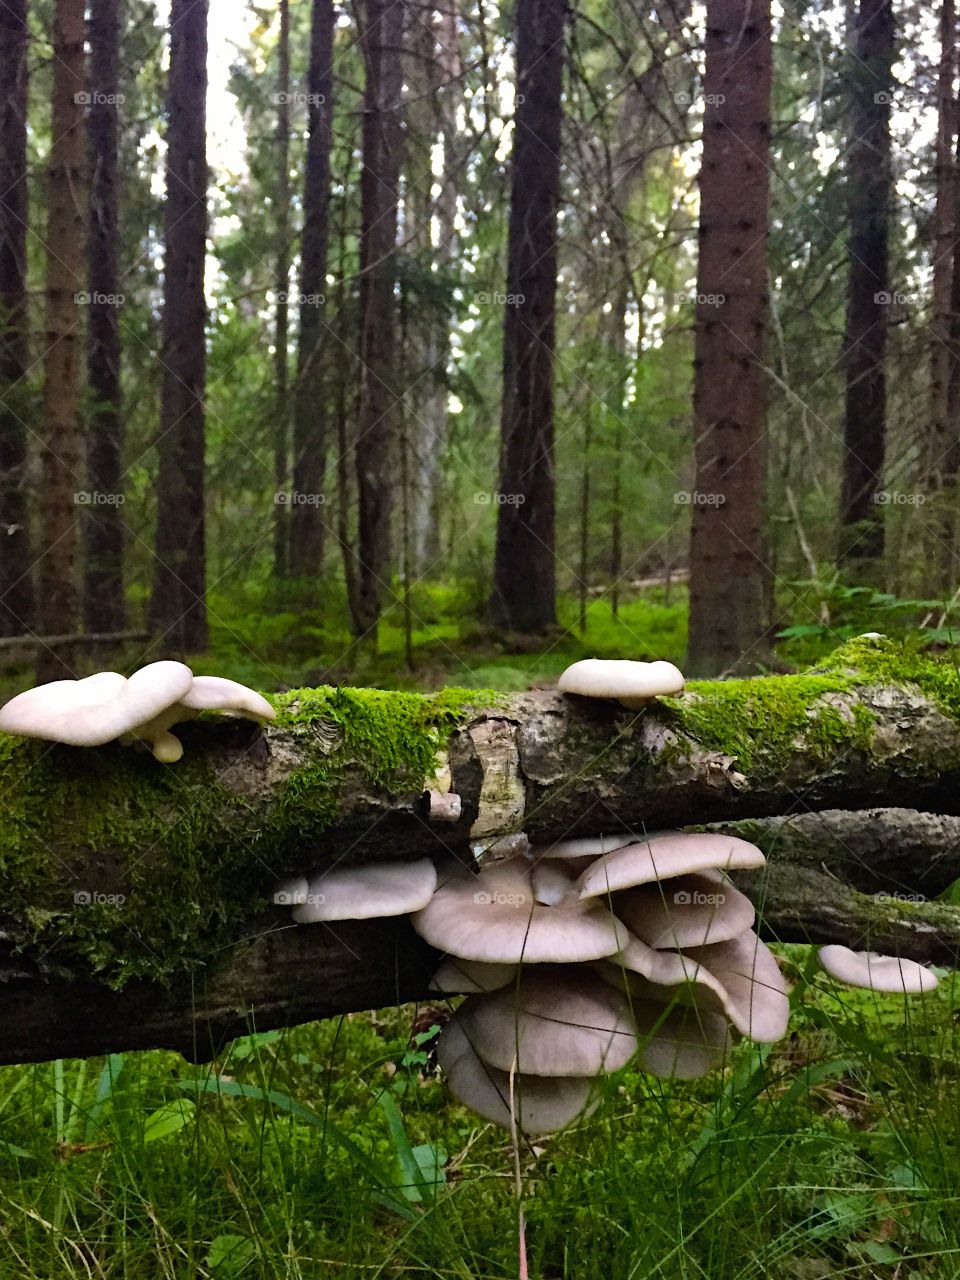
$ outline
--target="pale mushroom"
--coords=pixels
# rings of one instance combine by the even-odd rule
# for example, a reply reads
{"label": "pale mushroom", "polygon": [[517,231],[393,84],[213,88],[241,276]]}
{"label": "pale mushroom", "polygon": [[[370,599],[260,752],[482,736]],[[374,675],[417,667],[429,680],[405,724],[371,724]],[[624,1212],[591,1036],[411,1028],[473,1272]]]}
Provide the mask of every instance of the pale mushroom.
{"label": "pale mushroom", "polygon": [[188,689],[183,696],[148,722],[126,735],[126,739],[144,741],[152,746],[155,756],[164,762],[175,762],[182,757],[183,748],[178,738],[169,731],[173,726],[196,718],[203,711],[213,711],[261,722],[275,719],[276,712],[269,702],[259,693],[235,681],[226,678],[210,676],[194,676]]}
{"label": "pale mushroom", "polygon": [[639,1049],[637,1061],[642,1070],[661,1078],[693,1079],[703,1077],[722,1066],[730,1054],[731,1042],[727,1021],[721,1014],[704,1011],[700,1008],[677,1006],[668,1009],[658,1003],[635,1001],[632,1008],[638,1031]]}
{"label": "pale mushroom", "polygon": [[431,990],[449,994],[469,994],[493,991],[515,983],[520,966],[516,964],[495,964],[472,961],[448,955],[434,973],[429,984]]}
{"label": "pale mushroom", "polygon": [[582,858],[593,859],[615,851],[620,848],[638,841],[643,837],[632,833],[620,833],[613,835],[596,835],[570,838],[543,845],[534,845],[531,850],[531,856],[537,858],[578,860]]}
{"label": "pale mushroom", "polygon": [[457,1015],[471,1044],[486,1062],[507,1072],[515,1061],[517,1070],[526,1075],[587,1077],[619,1069],[629,1061],[638,1046],[627,998],[586,968],[543,966],[522,972],[516,986],[467,999]]}
{"label": "pale mushroom", "polygon": [[581,876],[579,882],[581,900],[602,896],[639,885],[713,869],[749,869],[761,867],[765,861],[763,853],[755,846],[737,837],[712,833],[685,833],[668,831],[650,835],[641,841],[622,848],[597,860]]}
{"label": "pale mushroom", "polygon": [[848,986],[870,989],[878,992],[898,994],[917,994],[934,990],[939,984],[935,974],[919,963],[910,959],[884,955],[872,952],[857,952],[836,943],[820,947],[818,958],[823,969],[836,980]]}
{"label": "pale mushroom", "polygon": [[640,709],[656,696],[680,694],[684,687],[684,677],[677,667],[663,660],[650,662],[616,659],[593,659],[576,661],[560,675],[557,686],[560,691],[591,698],[614,699],[630,709]]}
{"label": "pale mushroom", "polygon": [[732,885],[722,873],[714,870],[705,871],[644,885],[617,894],[613,906],[615,913],[637,938],[651,947],[682,949],[730,940],[752,928],[755,918],[755,910],[750,900]]}
{"label": "pale mushroom", "polygon": [[350,919],[364,919],[403,915],[420,909],[430,901],[437,884],[437,870],[428,858],[406,863],[377,863],[360,866],[336,868],[310,877],[305,898],[294,907],[293,918],[296,923],[303,924]]}
{"label": "pale mushroom", "polygon": [[[455,1017],[441,1032],[437,1045],[437,1060],[444,1073],[450,1091],[461,1103],[491,1122],[509,1128],[511,1123],[511,1090],[509,1073],[490,1066],[481,1059],[470,1042],[459,1020]],[[528,1076],[516,1074],[513,1081],[513,1111],[518,1129],[529,1134],[549,1133],[561,1129],[585,1110],[590,1099],[592,1080],[587,1078]]]}
{"label": "pale mushroom", "polygon": [[410,917],[416,931],[437,949],[465,959],[493,963],[562,963],[596,959],[616,953],[630,938],[627,930],[602,903],[579,903],[573,893],[560,905],[550,906],[536,903],[529,864],[522,857],[490,863],[477,874],[461,869],[445,875],[429,903]]}
{"label": "pale mushroom", "polygon": [[748,931],[740,937],[713,945],[691,948],[685,953],[687,958],[699,963],[721,984],[724,992],[723,1007],[734,1026],[746,1037],[759,1043],[773,1043],[785,1036],[789,1018],[789,1003],[786,984],[775,957],[754,932]]}
{"label": "pale mushroom", "polygon": [[551,860],[543,860],[534,864],[531,869],[531,881],[535,901],[540,904],[557,906],[570,896],[576,899],[577,895],[575,882],[576,876],[567,863]]}

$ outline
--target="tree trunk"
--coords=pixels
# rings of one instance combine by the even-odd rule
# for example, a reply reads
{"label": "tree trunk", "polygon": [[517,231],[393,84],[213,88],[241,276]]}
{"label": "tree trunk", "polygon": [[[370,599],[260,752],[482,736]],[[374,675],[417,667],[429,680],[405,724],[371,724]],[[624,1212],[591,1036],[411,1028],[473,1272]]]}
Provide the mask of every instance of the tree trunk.
{"label": "tree trunk", "polygon": [[54,17],[52,135],[48,169],[47,267],[42,460],[42,530],[39,575],[38,619],[40,628],[49,632],[79,630],[79,599],[77,573],[78,513],[83,487],[83,451],[78,399],[80,376],[78,354],[82,310],[78,305],[83,279],[85,154],[83,121],[85,24],[83,0],[57,0]]}
{"label": "tree trunk", "polygon": [[27,204],[26,155],[27,137],[28,51],[27,0],[12,0],[0,7],[0,46],[4,51],[0,61],[0,536],[3,540],[3,554],[0,558],[0,636],[18,635],[30,629],[34,608],[26,483],[27,447],[25,378],[28,361],[28,327],[26,268]]}
{"label": "tree trunk", "polygon": [[276,490],[274,498],[274,576],[282,581],[288,571],[288,514],[290,502],[281,500],[281,495],[288,497],[289,408],[288,389],[288,297],[290,270],[290,203],[289,158],[290,125],[289,0],[279,0],[277,123],[277,147],[276,290],[274,344],[274,471]]}
{"label": "tree trunk", "polygon": [[122,462],[123,425],[120,376],[121,348],[119,325],[120,292],[118,270],[119,224],[118,159],[118,98],[121,28],[119,0],[92,0],[89,22],[90,64],[90,88],[87,121],[90,182],[87,369],[90,398],[87,456],[87,483],[90,501],[85,520],[84,621],[87,630],[117,631],[127,626],[123,577]]}
{"label": "tree trunk", "polygon": [[[836,940],[955,964],[960,947],[960,912],[928,899],[957,875],[956,820],[846,813],[741,824],[789,810],[801,794],[808,811],[896,804],[955,815],[960,811],[960,700],[953,665],[882,643],[857,641],[804,675],[698,683],[678,698],[662,699],[637,715],[613,704],[542,692],[505,696],[488,705],[450,697],[342,688],[280,694],[278,720],[263,730],[246,722],[204,722],[184,727],[185,759],[172,767],[118,744],[92,750],[12,742],[0,768],[4,858],[0,893],[0,1062],[168,1044],[202,1059],[221,1035],[237,1034],[255,1019],[258,1029],[424,995],[433,957],[402,920],[295,928],[273,896],[281,879],[333,863],[453,855],[465,859],[511,832],[513,848],[565,836],[740,820],[737,831],[764,845],[771,859],[765,875],[745,878],[763,912],[763,930],[787,940]],[[463,809],[458,822],[431,823],[423,788],[442,753]]]}
{"label": "tree trunk", "polygon": [[207,0],[172,0],[170,14],[170,64],[167,97],[168,123],[164,241],[165,247],[162,352],[163,373],[158,458],[156,553],[150,624],[159,633],[164,650],[183,654],[206,648],[204,426],[206,300],[204,290],[207,224],[206,98]]}
{"label": "tree trunk", "polygon": [[769,0],[712,0],[708,3],[702,164],[700,178],[700,232],[696,315],[694,411],[696,479],[691,501],[689,666],[697,675],[755,669],[763,655],[765,574],[763,534],[765,479],[765,373],[762,365],[767,296],[771,32]]}
{"label": "tree trunk", "polygon": [[515,110],[503,357],[503,398],[495,560],[490,612],[496,624],[520,632],[538,632],[556,622],[554,425],[553,396],[557,243],[566,8],[565,0],[518,0],[516,14],[517,105]]}
{"label": "tree trunk", "polygon": [[[308,496],[306,501],[291,503],[291,574],[300,579],[316,578],[322,572],[325,528],[324,510],[328,404],[323,365],[323,349],[330,193],[330,156],[332,137],[332,64],[335,18],[332,0],[313,0],[308,78],[308,126],[301,261],[297,370],[293,413],[293,480],[295,493]],[[335,350],[334,359],[340,360],[340,352]]]}
{"label": "tree trunk", "polygon": [[883,491],[886,421],[885,353],[890,302],[888,228],[892,189],[890,126],[894,32],[892,0],[861,0],[855,21],[853,57],[848,66],[848,81],[851,85],[850,142],[847,161],[849,262],[844,348],[846,385],[839,561],[848,576],[858,582],[882,585],[884,545]]}
{"label": "tree trunk", "polygon": [[350,607],[355,633],[375,643],[383,590],[389,587],[391,552],[390,530],[396,462],[395,417],[402,393],[395,364],[395,298],[400,160],[402,137],[400,112],[403,83],[401,52],[405,0],[366,0],[361,39],[366,74],[362,141],[360,271],[360,334],[361,378],[358,431],[355,449],[358,506],[357,583]]}

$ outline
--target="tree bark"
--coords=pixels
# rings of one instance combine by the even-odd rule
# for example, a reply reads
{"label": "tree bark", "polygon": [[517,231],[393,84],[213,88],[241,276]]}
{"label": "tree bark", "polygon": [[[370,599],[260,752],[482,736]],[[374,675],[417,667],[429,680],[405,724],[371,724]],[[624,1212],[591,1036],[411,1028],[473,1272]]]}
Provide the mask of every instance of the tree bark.
{"label": "tree bark", "polygon": [[123,578],[122,461],[123,427],[120,372],[121,348],[119,325],[120,294],[118,268],[119,226],[118,153],[118,104],[121,25],[119,0],[92,0],[89,21],[90,69],[87,122],[90,189],[88,264],[89,301],[87,349],[87,372],[90,395],[87,453],[87,484],[90,500],[85,515],[84,624],[91,631],[117,631],[127,626]]}
{"label": "tree bark", "polygon": [[[637,714],[609,704],[542,692],[506,696],[491,704],[372,690],[324,689],[280,695],[278,721],[264,730],[243,722],[199,722],[181,730],[187,753],[174,767],[116,745],[90,751],[25,742],[7,744],[0,769],[4,858],[0,878],[0,1061],[163,1044],[203,1057],[217,1037],[241,1032],[253,1014],[259,1028],[425,995],[431,955],[404,921],[294,928],[272,897],[280,879],[338,863],[455,854],[465,860],[510,833],[515,846],[564,836],[762,818],[802,806],[806,811],[897,804],[956,816],[960,810],[960,695],[953,665],[861,640],[805,675],[700,683]],[[926,900],[957,873],[956,820],[872,814],[781,819],[737,828],[768,849],[770,870],[752,883],[767,934],[790,940],[843,941],[951,963],[960,947],[960,911]],[[457,822],[431,822],[423,789],[444,753],[463,816]]]}
{"label": "tree bark", "polygon": [[702,164],[700,178],[700,242],[697,284],[694,407],[696,482],[691,496],[689,667],[696,675],[756,669],[762,656],[766,567],[763,537],[765,478],[765,374],[762,362],[767,299],[767,257],[771,59],[770,0],[712,0],[708,3]]}
{"label": "tree bark", "polygon": [[80,369],[78,357],[82,310],[78,303],[83,284],[85,157],[83,118],[85,17],[83,0],[57,0],[54,16],[52,134],[48,171],[47,263],[42,462],[42,531],[39,567],[38,622],[41,629],[52,632],[79,629],[78,557],[79,498],[83,490],[83,443],[79,412]]}
{"label": "tree bark", "polygon": [[400,171],[402,71],[401,50],[405,6],[402,0],[366,0],[361,40],[366,73],[362,141],[360,271],[360,336],[361,376],[358,429],[355,450],[357,480],[358,526],[356,591],[350,602],[354,633],[375,642],[383,592],[389,586],[391,551],[391,522],[396,460],[395,421],[402,393],[395,364],[395,329],[397,321],[394,294],[397,268],[396,255]]}
{"label": "tree bark", "polygon": [[276,264],[274,335],[274,472],[276,489],[274,497],[274,537],[273,558],[275,578],[282,580],[288,573],[288,513],[291,504],[281,500],[281,495],[287,496],[289,459],[288,337],[290,257],[290,192],[289,169],[290,119],[290,25],[288,0],[279,0],[277,121]]}
{"label": "tree bark", "polygon": [[3,554],[0,558],[0,636],[15,636],[30,629],[34,610],[26,482],[27,449],[25,376],[28,363],[28,326],[26,269],[27,203],[26,160],[27,139],[28,51],[27,0],[14,0],[0,7],[0,46],[4,51],[0,64],[0,535],[3,539]]}
{"label": "tree bark", "polygon": [[204,289],[207,224],[206,98],[207,0],[172,0],[170,15],[170,65],[167,95],[168,128],[164,236],[165,254],[162,353],[163,373],[158,454],[156,553],[150,619],[167,652],[186,654],[206,648],[204,423],[206,303]]}
{"label": "tree bark", "polygon": [[886,423],[885,354],[891,298],[888,233],[892,188],[890,121],[893,84],[894,22],[891,0],[861,0],[855,19],[854,47],[847,74],[851,86],[850,139],[847,164],[849,261],[844,349],[846,386],[839,564],[857,582],[882,585],[884,545],[883,493]]}
{"label": "tree bark", "polygon": [[503,350],[503,393],[496,543],[490,614],[496,624],[520,632],[537,633],[556,622],[554,421],[553,396],[557,246],[565,34],[567,13],[565,0],[518,0],[516,22],[516,92]]}
{"label": "tree bark", "polygon": [[308,129],[301,256],[298,349],[293,415],[293,480],[295,493],[313,496],[313,500],[290,504],[291,572],[295,578],[314,579],[322,573],[325,529],[324,509],[329,395],[324,376],[323,347],[328,242],[329,236],[330,163],[332,136],[332,68],[335,16],[332,0],[313,0],[308,78]]}

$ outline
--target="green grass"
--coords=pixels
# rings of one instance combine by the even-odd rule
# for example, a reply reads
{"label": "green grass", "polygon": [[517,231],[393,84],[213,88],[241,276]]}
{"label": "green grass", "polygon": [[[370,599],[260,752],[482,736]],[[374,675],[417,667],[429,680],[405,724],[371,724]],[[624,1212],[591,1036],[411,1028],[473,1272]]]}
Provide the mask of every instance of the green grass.
{"label": "green grass", "polygon": [[[212,1064],[196,1067],[164,1051],[0,1070],[0,1277],[304,1277],[419,1276],[481,1279],[517,1276],[517,1206],[507,1137],[453,1104],[410,1030],[415,1010],[400,1008],[241,1039]],[[960,1275],[960,1058],[950,978],[933,997],[915,1001],[831,990],[820,977],[808,987],[798,966],[792,1037],[769,1053],[743,1045],[725,1074],[692,1084],[658,1082],[626,1070],[604,1081],[600,1106],[589,1119],[520,1153],[531,1275],[546,1280],[816,1279],[841,1276],[902,1280]],[[793,948],[792,964],[803,965],[803,948]]]}

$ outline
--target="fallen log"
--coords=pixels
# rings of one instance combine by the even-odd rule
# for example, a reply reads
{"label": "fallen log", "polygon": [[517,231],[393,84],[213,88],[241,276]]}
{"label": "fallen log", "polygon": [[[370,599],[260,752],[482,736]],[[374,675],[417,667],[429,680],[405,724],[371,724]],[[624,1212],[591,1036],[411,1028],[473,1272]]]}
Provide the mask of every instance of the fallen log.
{"label": "fallen log", "polygon": [[[546,691],[506,696],[449,691],[434,696],[347,689],[300,690],[278,696],[278,721],[262,730],[248,723],[201,720],[183,730],[185,758],[172,767],[120,745],[86,751],[4,739],[0,751],[0,1062],[23,1061],[158,1045],[202,1057],[252,1023],[261,1029],[422,996],[433,957],[403,921],[295,928],[271,897],[279,879],[340,861],[479,853],[500,836],[525,831],[534,842],[561,836],[762,818],[794,811],[903,805],[953,815],[960,813],[960,677],[951,663],[862,639],[805,675],[700,683],[639,713]],[[906,954],[951,961],[960,942],[953,909],[917,900],[878,908],[835,849],[824,870],[778,853],[758,893],[767,933],[839,941],[886,940]],[[897,864],[895,847],[882,854],[904,888],[923,894],[935,853],[919,860],[915,846]],[[458,821],[431,822],[429,793],[440,775],[462,802]]]}

